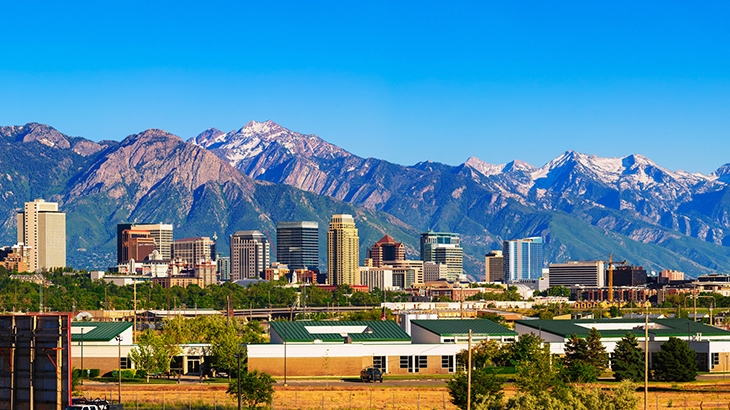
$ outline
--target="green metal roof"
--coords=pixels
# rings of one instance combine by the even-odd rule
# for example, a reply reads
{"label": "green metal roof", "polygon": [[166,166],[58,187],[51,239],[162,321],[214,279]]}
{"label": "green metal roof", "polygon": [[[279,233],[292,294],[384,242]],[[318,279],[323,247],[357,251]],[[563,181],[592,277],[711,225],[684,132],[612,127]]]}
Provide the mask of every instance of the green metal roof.
{"label": "green metal roof", "polygon": [[[72,333],[71,338],[72,342],[89,341],[109,341],[134,325],[130,322],[72,322]],[[73,328],[80,328],[82,327],[86,329],[83,334],[81,333],[73,333]]]}
{"label": "green metal roof", "polygon": [[289,343],[296,342],[302,343],[311,342],[315,340],[320,340],[324,343],[344,343],[344,336],[340,333],[312,333],[306,328],[319,326],[346,327],[364,327],[366,331],[355,333],[347,333],[353,342],[377,342],[410,341],[410,336],[404,331],[393,321],[297,321],[293,322],[283,321],[275,321],[270,323],[272,330]]}
{"label": "green metal roof", "polygon": [[[603,337],[614,338],[620,338],[630,332],[637,336],[643,336],[645,321],[642,317],[633,319],[600,319],[594,320],[590,319],[576,320],[526,320],[516,321],[516,323],[541,331],[551,333],[568,339],[574,334],[581,338],[586,338],[592,326],[590,324],[601,324],[601,328],[609,324],[615,324],[622,329],[605,329],[597,328]],[[658,337],[684,337],[701,333],[703,337],[714,336],[730,337],[730,332],[704,324],[684,319],[669,318],[665,319],[650,319],[649,333]],[[652,322],[665,328],[661,329],[651,327]],[[625,328],[631,324],[635,324],[632,328]]]}
{"label": "green metal roof", "polygon": [[440,319],[436,320],[411,320],[411,324],[416,325],[441,336],[467,336],[471,328],[473,336],[517,336],[516,332],[511,330],[488,319]]}

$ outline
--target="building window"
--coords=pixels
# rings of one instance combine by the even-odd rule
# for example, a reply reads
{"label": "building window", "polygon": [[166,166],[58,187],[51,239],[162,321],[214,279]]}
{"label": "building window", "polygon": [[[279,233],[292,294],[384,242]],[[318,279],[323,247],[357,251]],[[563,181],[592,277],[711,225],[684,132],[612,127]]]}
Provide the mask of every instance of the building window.
{"label": "building window", "polygon": [[418,368],[427,368],[428,366],[428,357],[426,356],[417,356],[417,367],[416,372]]}
{"label": "building window", "polygon": [[441,364],[442,368],[447,369],[449,373],[453,373],[454,371],[454,356],[442,356],[441,359]]}
{"label": "building window", "polygon": [[700,371],[709,371],[708,360],[708,354],[706,353],[696,353],[697,363],[699,372]]}
{"label": "building window", "polygon": [[400,368],[403,369],[409,369],[410,372],[410,370],[412,361],[412,357],[410,356],[400,356]]}
{"label": "building window", "polygon": [[128,357],[121,357],[120,360],[120,369],[131,369],[132,367],[132,362],[130,358]]}
{"label": "building window", "polygon": [[713,367],[716,366],[718,366],[720,364],[720,360],[719,353],[712,353],[712,363]]}
{"label": "building window", "polygon": [[386,371],[386,356],[374,356],[373,359],[373,367],[377,368],[384,372]]}

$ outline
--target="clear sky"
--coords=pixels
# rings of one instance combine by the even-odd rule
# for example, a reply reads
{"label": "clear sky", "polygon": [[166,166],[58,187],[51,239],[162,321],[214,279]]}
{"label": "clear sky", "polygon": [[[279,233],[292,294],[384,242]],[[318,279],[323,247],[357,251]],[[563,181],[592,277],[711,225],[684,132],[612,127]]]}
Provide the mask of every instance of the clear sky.
{"label": "clear sky", "polygon": [[358,155],[376,157],[407,165],[429,159],[457,166],[473,155],[493,164],[518,159],[540,166],[568,149],[601,156],[645,155],[668,169],[710,173],[730,159],[730,2],[509,1],[495,2],[260,1],[210,2],[158,1],[95,1],[81,2],[4,2],[0,7],[0,125],[18,125],[33,121],[49,124],[64,133],[94,139],[120,139],[148,128],[162,128],[187,139],[212,126],[228,132],[252,120],[272,120],[295,131],[315,134]]}

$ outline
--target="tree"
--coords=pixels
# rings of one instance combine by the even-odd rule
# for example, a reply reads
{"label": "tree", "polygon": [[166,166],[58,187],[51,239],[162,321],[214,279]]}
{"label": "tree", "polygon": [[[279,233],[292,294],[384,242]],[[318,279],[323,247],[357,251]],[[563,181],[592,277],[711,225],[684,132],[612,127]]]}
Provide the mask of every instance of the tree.
{"label": "tree", "polygon": [[696,352],[690,349],[689,345],[684,341],[675,337],[670,337],[668,341],[663,344],[660,351],[655,354],[655,370],[654,374],[656,379],[663,381],[686,382],[695,380],[697,375],[697,369]]}
{"label": "tree", "polygon": [[[487,404],[486,409],[497,409],[501,408],[503,398],[502,381],[488,369],[480,368],[472,371],[471,380],[471,402],[476,403],[478,399]],[[452,403],[461,409],[467,409],[468,376],[466,372],[460,372],[447,382],[447,387],[450,393]]]}
{"label": "tree", "polygon": [[557,286],[549,288],[547,291],[547,296],[564,297],[569,298],[571,293],[570,289],[566,287],[561,285],[562,286]]}
{"label": "tree", "polygon": [[529,357],[519,362],[517,369],[517,377],[515,383],[521,392],[536,395],[554,389],[562,384],[560,377],[562,364],[559,358],[552,357],[549,350],[549,346],[545,345],[539,349]]}
{"label": "tree", "polygon": [[590,388],[571,386],[562,386],[552,391],[547,390],[527,393],[520,393],[509,400],[505,408],[512,410],[527,410],[540,409],[563,410],[612,410],[616,409],[627,410],[636,409],[640,399],[635,393],[635,387],[632,382],[624,381],[609,391],[605,391],[599,388]]}
{"label": "tree", "polygon": [[532,360],[532,358],[542,350],[542,339],[533,333],[529,333],[520,336],[518,341],[515,342],[510,345],[510,363],[514,366],[518,365],[522,362]]}
{"label": "tree", "polygon": [[579,339],[575,333],[566,344],[565,349],[565,362],[567,375],[570,381],[581,382],[595,382],[600,374],[605,370],[608,364],[608,356],[601,342],[601,335],[595,328],[591,328],[586,339]]}
{"label": "tree", "polygon": [[644,351],[639,346],[636,336],[630,332],[627,333],[616,345],[612,358],[612,368],[615,379],[619,381],[628,380],[635,382],[644,381],[645,357]]}
{"label": "tree", "polygon": [[[272,402],[274,392],[273,385],[276,381],[268,374],[255,370],[252,372],[243,373],[239,376],[241,389],[240,393],[242,402],[250,409],[255,409],[260,404]],[[227,393],[236,396],[238,395],[238,380],[234,380],[229,383]]]}
{"label": "tree", "polygon": [[[510,353],[505,354],[505,351],[508,347],[495,340],[483,340],[472,346],[472,362],[473,368],[478,368],[495,366],[499,366],[507,364],[503,357]],[[457,362],[466,367],[468,360],[468,349],[462,349],[457,355]]]}
{"label": "tree", "polygon": [[130,358],[135,363],[135,367],[140,370],[144,370],[147,374],[147,382],[151,373],[168,373],[170,370],[170,365],[172,358],[176,356],[180,351],[179,345],[170,343],[169,339],[165,338],[163,333],[158,333],[147,328],[137,339],[137,347],[130,350]]}

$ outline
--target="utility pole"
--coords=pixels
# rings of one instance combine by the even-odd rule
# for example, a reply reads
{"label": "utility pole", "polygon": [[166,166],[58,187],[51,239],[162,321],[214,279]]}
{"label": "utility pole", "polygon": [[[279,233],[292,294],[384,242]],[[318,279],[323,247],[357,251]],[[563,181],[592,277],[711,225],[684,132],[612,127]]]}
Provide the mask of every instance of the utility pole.
{"label": "utility pole", "polygon": [[468,338],[468,361],[467,384],[467,410],[470,410],[471,406],[471,385],[472,363],[472,329],[469,329]]}
{"label": "utility pole", "polygon": [[646,309],[645,322],[645,344],[644,348],[645,352],[645,366],[644,389],[644,409],[648,410],[648,386],[649,364],[649,331],[648,333],[649,323],[648,319],[649,315],[649,309],[648,309],[650,302],[646,300],[645,305]]}

